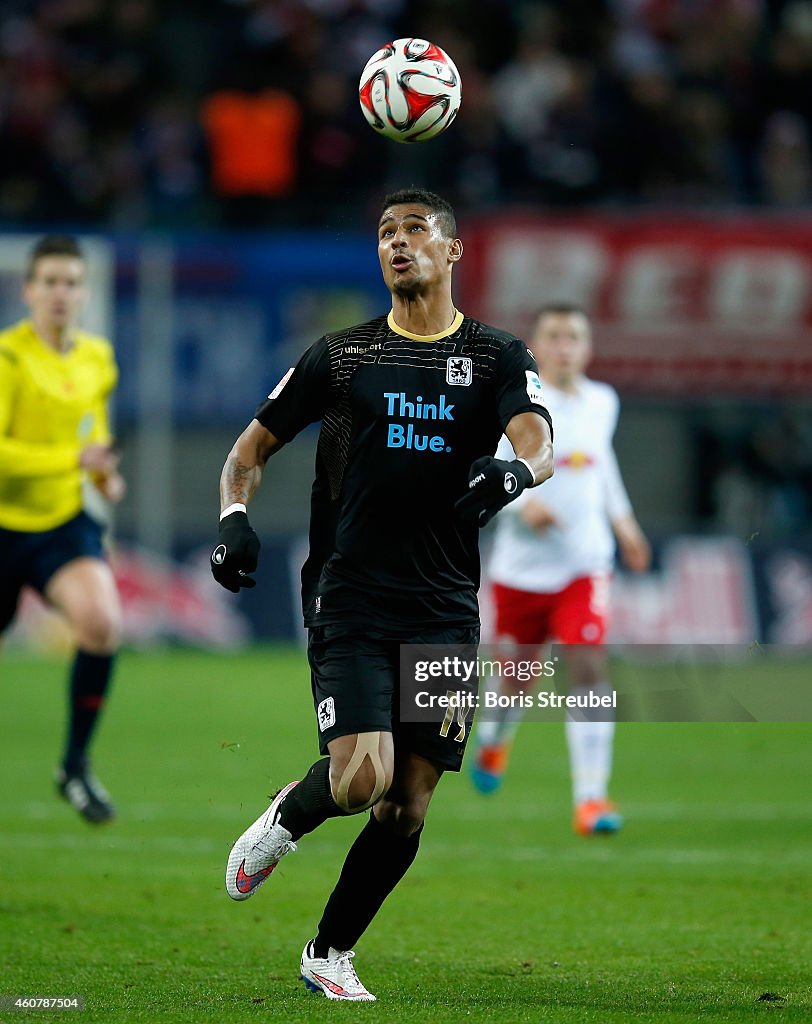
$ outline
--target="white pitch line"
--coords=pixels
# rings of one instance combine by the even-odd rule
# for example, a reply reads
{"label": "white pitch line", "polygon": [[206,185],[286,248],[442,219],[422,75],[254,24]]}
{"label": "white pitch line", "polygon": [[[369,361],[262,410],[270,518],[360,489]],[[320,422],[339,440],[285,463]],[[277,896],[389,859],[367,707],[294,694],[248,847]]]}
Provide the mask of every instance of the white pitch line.
{"label": "white pitch line", "polygon": [[[780,852],[747,850],[737,846],[722,848],[639,847],[634,849],[581,842],[569,849],[527,846],[507,846],[499,852],[500,859],[519,862],[544,861],[560,864],[565,859],[568,865],[573,862],[628,865],[633,864],[705,865],[731,864],[762,867],[768,869],[774,866],[790,867],[799,866],[807,867],[812,859],[812,850],[809,846]],[[455,859],[489,856],[489,847],[466,846],[438,843],[432,845],[432,850]]]}
{"label": "white pitch line", "polygon": [[[628,821],[717,821],[736,822],[812,821],[812,805],[808,803],[786,804],[740,804],[641,803],[623,801],[621,809]],[[552,821],[560,819],[561,814],[558,808],[551,808],[541,791],[538,803],[517,803],[487,797],[466,803],[459,802],[441,812],[444,818],[466,821],[525,821],[529,820]]]}
{"label": "white pitch line", "polygon": [[[529,845],[509,845],[500,850],[500,859],[520,863],[532,862],[598,864],[662,864],[678,866],[719,865],[755,866],[768,870],[775,867],[808,867],[812,854],[809,845],[782,851],[750,851],[739,846],[702,848],[682,847],[641,847],[633,848],[578,842],[566,849]],[[15,835],[0,835],[0,849],[95,851],[109,853],[158,852],[191,855],[227,854],[231,842],[208,837],[168,836],[127,837],[94,834],[85,836],[73,834],[45,835],[34,833],[19,833]],[[486,860],[492,856],[492,848],[487,842],[479,846],[432,840],[427,836],[424,852],[434,857],[447,858],[459,865],[460,860]],[[331,842],[305,840],[301,853],[317,856],[340,853],[346,848],[346,842],[339,840]]]}
{"label": "white pitch line", "polygon": [[[148,802],[130,804],[117,802],[119,816],[130,822],[149,821],[173,821],[204,822],[214,820],[240,823],[245,818],[256,817],[269,802],[260,800],[256,802],[230,805],[201,803],[196,805]],[[47,820],[64,811],[64,804],[54,801],[28,801],[19,805],[0,804],[0,820],[13,821],[22,819],[35,820]]]}
{"label": "white pitch line", "polygon": [[227,855],[231,845],[226,841],[220,842],[203,837],[151,836],[143,838],[115,836],[97,833],[86,836],[64,833],[58,835],[30,833],[18,833],[14,835],[0,835],[0,848],[11,849],[23,848],[31,850],[41,849],[86,851],[91,850],[108,853],[157,851],[174,853],[205,854],[220,851]]}
{"label": "white pitch line", "polygon": [[[773,803],[720,804],[708,803],[624,802],[621,809],[629,821],[712,821],[741,822],[812,821],[812,803]],[[228,805],[207,803],[178,805],[173,803],[145,802],[118,804],[121,819],[135,823],[142,821],[189,821],[203,825],[214,820],[240,824],[244,817],[256,816],[266,804],[262,800]],[[458,801],[435,812],[445,820],[474,821],[528,821],[551,822],[561,819],[561,809],[548,805],[541,791],[538,802],[515,802],[490,797],[482,798],[472,794],[469,802]],[[28,801],[20,804],[0,803],[0,820],[10,821],[51,819],[64,808],[55,801]]]}

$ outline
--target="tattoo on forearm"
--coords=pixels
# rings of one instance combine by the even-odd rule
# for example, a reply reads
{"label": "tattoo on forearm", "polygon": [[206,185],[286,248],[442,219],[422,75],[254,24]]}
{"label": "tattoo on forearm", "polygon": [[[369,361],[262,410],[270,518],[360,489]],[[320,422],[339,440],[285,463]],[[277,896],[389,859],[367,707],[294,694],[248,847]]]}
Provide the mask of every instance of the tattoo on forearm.
{"label": "tattoo on forearm", "polygon": [[249,466],[242,464],[236,456],[229,456],[225,464],[221,478],[221,502],[224,507],[236,502],[247,503],[258,485],[262,473],[258,466]]}

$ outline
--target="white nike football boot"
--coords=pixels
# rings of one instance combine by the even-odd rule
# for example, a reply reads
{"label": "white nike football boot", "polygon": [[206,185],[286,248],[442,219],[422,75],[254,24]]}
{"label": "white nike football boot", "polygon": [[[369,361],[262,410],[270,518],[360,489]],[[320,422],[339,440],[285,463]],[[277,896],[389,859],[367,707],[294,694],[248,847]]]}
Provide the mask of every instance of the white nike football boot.
{"label": "white nike football boot", "polygon": [[299,783],[295,780],[282,789],[274,798],[268,809],[246,830],[234,844],[227,863],[225,882],[227,893],[232,899],[240,901],[250,898],[271,874],[283,856],[297,848],[291,837],[291,833],[277,822],[279,809],[284,797]]}
{"label": "white nike football boot", "polygon": [[351,961],[355,955],[354,951],[338,951],[330,947],[327,958],[318,958],[313,955],[313,939],[304,948],[300,966],[301,978],[308,990],[314,993],[323,993],[328,999],[352,1001],[376,1001],[376,996],[369,992],[359,980]]}

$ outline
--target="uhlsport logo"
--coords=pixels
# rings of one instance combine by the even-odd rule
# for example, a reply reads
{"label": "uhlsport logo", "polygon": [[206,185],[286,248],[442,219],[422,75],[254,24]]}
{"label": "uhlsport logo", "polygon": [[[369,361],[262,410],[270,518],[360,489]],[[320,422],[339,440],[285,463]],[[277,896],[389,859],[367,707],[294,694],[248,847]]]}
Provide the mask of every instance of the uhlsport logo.
{"label": "uhlsport logo", "polygon": [[446,381],[449,385],[460,386],[469,386],[472,382],[472,359],[468,357],[464,357],[452,356],[447,359]]}
{"label": "uhlsport logo", "polygon": [[504,479],[504,489],[508,494],[512,494],[516,491],[518,484],[515,475],[511,472],[506,472]]}
{"label": "uhlsport logo", "polygon": [[225,544],[219,544],[214,550],[211,556],[212,562],[216,565],[222,565],[225,559],[227,550]]}

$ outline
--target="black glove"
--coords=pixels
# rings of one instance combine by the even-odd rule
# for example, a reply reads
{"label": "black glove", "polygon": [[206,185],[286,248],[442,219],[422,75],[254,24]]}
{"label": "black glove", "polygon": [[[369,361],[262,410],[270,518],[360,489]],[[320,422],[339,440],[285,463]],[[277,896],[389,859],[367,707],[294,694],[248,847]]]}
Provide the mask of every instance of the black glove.
{"label": "black glove", "polygon": [[520,460],[507,461],[488,456],[477,459],[470,468],[468,489],[467,493],[457,500],[454,507],[458,514],[467,522],[475,522],[481,527],[487,524],[502,508],[521,494],[525,488],[534,484],[534,477],[528,466]]}
{"label": "black glove", "polygon": [[212,552],[210,561],[213,576],[221,586],[236,594],[242,588],[254,588],[257,582],[249,574],[256,571],[260,546],[260,541],[248,521],[247,514],[241,511],[236,511],[221,519],[219,526],[219,543]]}

